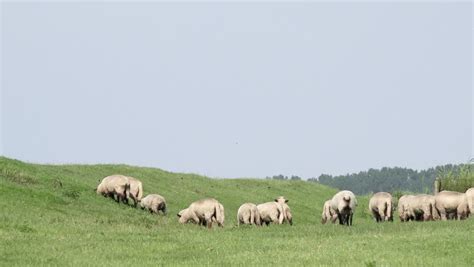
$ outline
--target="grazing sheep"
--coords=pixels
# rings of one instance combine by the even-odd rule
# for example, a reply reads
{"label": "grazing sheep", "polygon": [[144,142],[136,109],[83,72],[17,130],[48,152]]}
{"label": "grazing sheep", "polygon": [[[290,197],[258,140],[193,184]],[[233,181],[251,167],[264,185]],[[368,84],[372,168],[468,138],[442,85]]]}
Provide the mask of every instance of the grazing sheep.
{"label": "grazing sheep", "polygon": [[387,221],[393,221],[392,210],[392,195],[386,192],[378,192],[372,196],[369,202],[369,210],[373,215],[374,219],[378,222]]}
{"label": "grazing sheep", "polygon": [[468,207],[470,211],[470,214],[474,214],[474,186],[473,188],[469,188],[465,193],[467,198],[468,203]]}
{"label": "grazing sheep", "polygon": [[432,220],[437,220],[440,218],[435,206],[435,198],[433,195],[423,194],[418,194],[420,195],[415,195],[414,200],[415,198],[416,203],[412,206],[410,208],[415,215],[418,221],[419,220],[427,221]]}
{"label": "grazing sheep", "polygon": [[188,208],[181,211],[176,215],[179,217],[179,222],[183,224],[189,222],[187,221],[192,221],[197,224],[204,225],[211,229],[212,225],[212,222],[216,222],[220,227],[224,227],[224,207],[217,200],[210,198],[204,199],[193,202]]}
{"label": "grazing sheep", "polygon": [[436,220],[440,218],[435,207],[435,200],[434,196],[425,194],[420,194],[418,195],[406,195],[400,198],[399,205],[399,214],[401,221],[407,221],[411,220],[422,221]]}
{"label": "grazing sheep", "polygon": [[339,221],[340,225],[352,225],[352,221],[354,212],[357,205],[357,200],[354,194],[351,191],[345,190],[339,192],[335,194],[331,201],[331,208],[336,211]]}
{"label": "grazing sheep", "polygon": [[469,215],[469,210],[468,201],[467,197],[465,193],[456,192],[452,191],[443,191],[435,195],[435,204],[438,211],[442,220],[447,220],[450,212],[456,213],[456,219],[466,219]]}
{"label": "grazing sheep", "polygon": [[406,201],[407,209],[406,211],[408,220],[423,221],[428,221],[433,220],[433,213],[434,205],[433,207],[434,202],[432,200],[431,196],[424,194],[419,195],[413,195],[408,197]]}
{"label": "grazing sheep", "polygon": [[[220,222],[223,227],[225,217],[224,206],[220,203],[219,202],[219,207],[221,215],[221,216],[218,222],[216,216],[213,216],[212,218],[212,222],[220,224],[218,223]],[[207,226],[207,222],[204,220],[200,219],[200,220],[199,224],[203,226]]]}
{"label": "grazing sheep", "polygon": [[260,215],[257,208],[257,205],[256,205],[252,203],[243,203],[239,208],[237,214],[237,219],[238,225],[243,224],[248,224],[252,225],[253,224],[257,225],[261,225]]}
{"label": "grazing sheep", "polygon": [[113,175],[105,177],[101,181],[99,180],[100,184],[96,187],[96,193],[104,196],[105,197],[111,197],[115,199],[119,203],[120,201],[124,202],[128,202],[128,198],[130,187],[130,185],[128,177],[121,175]]}
{"label": "grazing sheep", "polygon": [[140,204],[141,208],[149,210],[152,213],[157,213],[160,211],[164,214],[168,213],[167,212],[166,202],[164,198],[161,196],[157,194],[150,194],[145,197],[141,199]]}
{"label": "grazing sheep", "polygon": [[411,219],[413,219],[409,213],[409,210],[408,201],[411,197],[415,197],[412,195],[404,195],[400,197],[398,203],[398,211],[399,217],[401,222],[406,222],[410,220]]}
{"label": "grazing sheep", "polygon": [[328,222],[329,221],[333,223],[336,221],[337,217],[336,211],[332,209],[331,205],[331,201],[333,200],[327,200],[324,204],[323,209],[321,223],[324,224]]}
{"label": "grazing sheep", "polygon": [[134,202],[134,207],[137,207],[137,204],[142,200],[143,194],[143,186],[141,181],[133,177],[128,177],[130,184],[130,189],[128,198],[130,199],[131,198]]}
{"label": "grazing sheep", "polygon": [[257,205],[258,212],[259,212],[262,224],[264,223],[268,226],[271,222],[275,223],[282,224],[285,218],[283,207],[281,203],[281,202],[285,203],[284,199],[277,198],[272,202],[268,202],[261,204]]}

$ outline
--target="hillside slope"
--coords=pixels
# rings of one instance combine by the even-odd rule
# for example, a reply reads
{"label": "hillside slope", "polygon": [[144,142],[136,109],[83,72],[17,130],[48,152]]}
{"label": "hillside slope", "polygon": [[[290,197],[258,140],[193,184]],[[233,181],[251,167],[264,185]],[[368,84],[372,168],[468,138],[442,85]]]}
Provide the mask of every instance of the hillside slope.
{"label": "hillside slope", "polygon": [[[291,265],[310,264],[325,265],[344,264],[430,264],[457,263],[461,265],[474,262],[472,239],[474,220],[401,225],[398,221],[392,224],[377,225],[371,221],[366,211],[367,197],[359,197],[359,205],[354,221],[354,226],[350,228],[333,225],[322,226],[319,222],[322,204],[337,191],[318,184],[305,182],[246,179],[211,179],[197,175],[172,173],[157,169],[134,167],[123,165],[62,165],[58,166],[29,164],[5,158],[0,158],[0,265],[30,265],[37,264],[60,265],[154,265],[158,264],[173,265],[245,264],[254,265]],[[100,178],[117,173],[133,176],[143,181],[145,194],[158,193],[166,197],[169,212],[167,216],[156,216],[97,195],[94,190]],[[248,202],[260,203],[269,201],[282,194],[289,199],[293,214],[295,225],[273,225],[269,227],[236,227],[236,212],[241,203]],[[193,201],[204,197],[214,197],[224,204],[226,217],[225,228],[208,230],[196,225],[178,225],[176,213]],[[445,257],[438,258],[442,250],[436,246],[442,240],[446,247],[453,246]],[[384,246],[379,245],[380,240],[384,242]]]}

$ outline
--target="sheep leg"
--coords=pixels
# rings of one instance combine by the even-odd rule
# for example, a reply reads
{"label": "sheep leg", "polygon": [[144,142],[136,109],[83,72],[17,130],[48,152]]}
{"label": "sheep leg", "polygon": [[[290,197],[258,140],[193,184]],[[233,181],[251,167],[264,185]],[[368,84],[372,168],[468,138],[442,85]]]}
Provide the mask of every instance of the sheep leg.
{"label": "sheep leg", "polygon": [[386,207],[385,202],[384,204],[379,206],[378,209],[379,220],[382,221],[387,221],[388,219],[386,215]]}
{"label": "sheep leg", "polygon": [[423,209],[423,219],[424,221],[428,221],[432,219],[432,216],[430,206],[424,206]]}
{"label": "sheep leg", "polygon": [[446,210],[444,209],[439,209],[439,213],[440,213],[441,220],[446,221],[447,221],[447,219]]}
{"label": "sheep leg", "polygon": [[380,216],[378,212],[379,211],[372,210],[372,214],[375,221],[378,222],[380,221],[379,215]]}
{"label": "sheep leg", "polygon": [[251,221],[249,217],[250,216],[244,215],[243,219],[243,223],[246,224],[251,224]]}
{"label": "sheep leg", "polygon": [[213,222],[212,218],[213,214],[211,214],[207,213],[207,215],[206,213],[204,219],[207,225],[207,226],[209,229],[212,228],[212,224]]}
{"label": "sheep leg", "polygon": [[199,225],[202,224],[202,223],[197,215],[193,212],[191,212],[191,218],[195,223]]}
{"label": "sheep leg", "polygon": [[121,199],[121,197],[120,193],[117,193],[115,194],[116,198],[116,202],[119,203],[120,203]]}
{"label": "sheep leg", "polygon": [[342,215],[339,213],[338,212],[338,216],[339,224],[342,225],[344,224]]}

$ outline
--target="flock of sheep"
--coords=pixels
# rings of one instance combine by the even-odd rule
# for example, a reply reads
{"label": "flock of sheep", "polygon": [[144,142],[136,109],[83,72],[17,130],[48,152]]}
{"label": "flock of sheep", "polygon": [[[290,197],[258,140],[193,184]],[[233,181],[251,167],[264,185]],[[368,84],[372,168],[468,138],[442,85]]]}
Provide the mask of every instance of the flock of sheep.
{"label": "flock of sheep", "polygon": [[[398,201],[398,209],[399,217],[402,222],[413,220],[424,221],[431,220],[464,219],[474,212],[474,188],[470,188],[464,193],[449,191],[443,191],[433,195],[422,194],[418,195],[403,195]],[[97,194],[113,198],[118,202],[128,203],[131,199],[135,208],[140,202],[140,207],[154,213],[161,212],[165,215],[167,210],[165,198],[157,194],[150,194],[143,198],[143,187],[142,182],[135,178],[122,175],[112,175],[102,179],[96,189]],[[282,224],[286,222],[292,225],[292,217],[291,210],[288,204],[288,200],[281,196],[272,201],[257,205],[252,203],[245,203],[240,206],[237,213],[238,224],[260,225],[273,223]],[[181,224],[191,222],[211,228],[214,222],[223,227],[225,218],[223,205],[213,198],[208,198],[192,202],[189,207],[180,211],[177,215]],[[332,198],[324,203],[321,222],[324,224],[328,222],[334,223],[338,220],[339,224],[352,225],[353,215],[357,206],[356,196],[350,191],[345,190],[337,193]],[[393,214],[394,208],[392,195],[385,192],[380,192],[373,195],[369,202],[369,208],[376,222],[393,221]]]}
{"label": "flock of sheep", "polygon": [[[434,195],[423,194],[413,195],[404,195],[399,198],[397,208],[399,216],[401,222],[406,222],[411,220],[422,221],[438,220],[457,219],[462,220],[468,218],[471,213],[474,213],[474,188],[470,188],[464,193],[449,191],[444,191],[438,192]],[[354,194],[349,191],[341,191],[334,196],[331,200],[326,201],[323,208],[322,219],[323,224],[329,221],[335,223],[338,218],[340,224],[352,225],[352,216],[357,205]],[[389,221],[393,221],[393,212],[395,208],[392,195],[386,192],[378,192],[373,195],[369,201],[369,210],[372,214],[376,222]]]}

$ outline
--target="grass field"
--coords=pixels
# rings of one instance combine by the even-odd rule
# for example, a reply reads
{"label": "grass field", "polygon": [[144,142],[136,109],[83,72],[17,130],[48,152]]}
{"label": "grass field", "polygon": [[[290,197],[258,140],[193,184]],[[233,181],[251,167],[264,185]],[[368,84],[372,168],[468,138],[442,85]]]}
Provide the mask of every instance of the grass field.
{"label": "grass field", "polygon": [[[463,221],[433,222],[420,223],[414,222],[402,224],[397,218],[393,223],[377,224],[373,222],[367,211],[368,196],[358,196],[359,204],[352,227],[319,224],[322,204],[337,191],[315,183],[249,179],[209,179],[198,175],[170,173],[159,169],[134,167],[123,165],[65,165],[57,166],[29,164],[5,158],[0,158],[0,266],[22,265],[98,265],[102,266],[117,265],[182,265],[186,266],[219,265],[275,265],[282,266],[317,265],[340,266],[474,266],[474,218]],[[99,178],[116,173],[137,177],[143,181],[145,194],[158,193],[166,197],[169,212],[167,216],[152,215],[147,212],[124,205],[97,195],[93,191]],[[241,203],[248,202],[260,203],[270,201],[281,194],[289,199],[294,219],[294,225],[272,225],[268,227],[236,227],[236,212]],[[193,201],[204,197],[215,197],[225,206],[225,227],[210,230],[194,225],[179,225],[175,214]]]}

